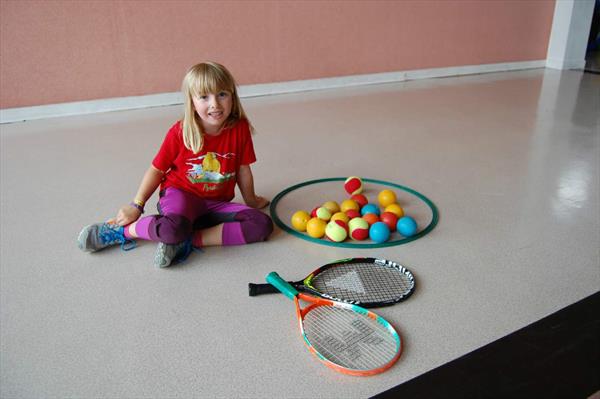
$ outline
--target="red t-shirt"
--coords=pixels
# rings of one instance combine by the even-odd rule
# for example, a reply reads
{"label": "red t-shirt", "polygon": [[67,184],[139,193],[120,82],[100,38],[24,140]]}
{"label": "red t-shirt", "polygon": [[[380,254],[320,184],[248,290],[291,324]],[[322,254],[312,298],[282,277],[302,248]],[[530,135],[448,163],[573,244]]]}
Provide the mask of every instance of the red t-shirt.
{"label": "red t-shirt", "polygon": [[169,130],[156,156],[152,162],[153,166],[166,173],[160,188],[176,187],[204,198],[226,201],[231,201],[235,194],[236,176],[241,165],[248,165],[256,161],[255,155],[248,122],[245,120],[241,120],[231,128],[223,130],[218,136],[203,135],[204,141],[202,150],[197,155],[185,147],[183,139],[182,122],[178,121]]}

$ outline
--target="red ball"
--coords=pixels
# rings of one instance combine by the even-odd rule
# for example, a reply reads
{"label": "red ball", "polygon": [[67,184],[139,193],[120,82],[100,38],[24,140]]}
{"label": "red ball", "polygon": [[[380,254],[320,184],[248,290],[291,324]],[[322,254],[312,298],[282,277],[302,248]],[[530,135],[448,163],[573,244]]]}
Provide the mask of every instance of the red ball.
{"label": "red ball", "polygon": [[380,216],[380,220],[386,224],[389,228],[391,232],[395,231],[398,219],[398,218],[394,213],[390,212],[383,212]]}
{"label": "red ball", "polygon": [[326,230],[326,238],[331,241],[338,242],[342,241],[347,237],[348,233],[348,226],[344,221],[337,219],[329,223],[334,223],[341,227],[345,230],[345,235],[344,233],[343,239],[333,239],[328,234],[329,224]]}
{"label": "red ball", "polygon": [[360,218],[353,218],[349,223],[350,235],[352,239],[360,241],[365,240],[369,235],[369,224],[364,219]]}
{"label": "red ball", "polygon": [[355,176],[351,176],[346,179],[344,183],[344,188],[348,194],[352,195],[355,194],[359,194],[362,192],[363,188],[362,180],[359,177]]}
{"label": "red ball", "polygon": [[342,220],[338,219],[334,220],[336,224],[337,224],[342,227],[348,232],[348,227],[347,223]]}
{"label": "red ball", "polygon": [[368,200],[365,195],[361,194],[356,194],[351,196],[351,199],[357,202],[361,208],[365,205],[368,204]]}
{"label": "red ball", "polygon": [[361,241],[366,239],[369,235],[369,230],[367,229],[356,229],[352,232],[352,236],[351,236],[354,240]]}
{"label": "red ball", "polygon": [[356,217],[360,217],[361,215],[359,211],[352,209],[350,209],[345,212],[347,216],[351,219],[355,218]]}
{"label": "red ball", "polygon": [[313,209],[310,214],[310,216],[314,218],[315,217],[317,217],[316,213],[317,211],[320,207],[321,206],[318,206],[314,208]]}

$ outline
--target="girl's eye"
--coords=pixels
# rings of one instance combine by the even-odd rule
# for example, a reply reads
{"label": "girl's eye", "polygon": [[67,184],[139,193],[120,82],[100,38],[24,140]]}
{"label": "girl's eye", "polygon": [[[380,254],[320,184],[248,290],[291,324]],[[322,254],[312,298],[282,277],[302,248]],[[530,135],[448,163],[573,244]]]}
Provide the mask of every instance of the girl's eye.
{"label": "girl's eye", "polygon": [[200,95],[197,97],[201,100],[207,100],[208,96],[206,95]]}
{"label": "girl's eye", "polygon": [[224,98],[228,96],[230,94],[227,92],[223,91],[218,94],[220,96],[218,97]]}

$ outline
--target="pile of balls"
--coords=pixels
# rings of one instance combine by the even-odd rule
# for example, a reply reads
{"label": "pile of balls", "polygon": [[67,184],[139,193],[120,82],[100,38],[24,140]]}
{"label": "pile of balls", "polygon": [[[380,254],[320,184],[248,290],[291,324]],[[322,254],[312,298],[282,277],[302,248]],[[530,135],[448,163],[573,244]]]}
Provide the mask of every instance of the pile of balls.
{"label": "pile of balls", "polygon": [[362,241],[368,238],[377,243],[381,243],[387,241],[395,230],[404,237],[409,237],[417,234],[417,224],[412,217],[404,215],[404,210],[398,203],[397,197],[393,190],[385,189],[379,192],[377,198],[378,205],[369,202],[366,196],[362,194],[363,190],[363,182],[359,177],[351,176],[344,181],[344,189],[351,196],[339,204],[334,201],[328,201],[321,205],[314,208],[310,213],[304,210],[299,210],[292,215],[291,222],[293,228],[300,232],[306,232],[311,238],[326,238],[335,242],[342,242],[347,239]]}

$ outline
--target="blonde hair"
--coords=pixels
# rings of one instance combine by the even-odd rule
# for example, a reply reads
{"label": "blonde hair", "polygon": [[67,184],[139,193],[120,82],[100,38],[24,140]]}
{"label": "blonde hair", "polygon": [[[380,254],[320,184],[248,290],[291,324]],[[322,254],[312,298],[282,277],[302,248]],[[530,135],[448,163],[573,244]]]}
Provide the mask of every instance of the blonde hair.
{"label": "blonde hair", "polygon": [[[222,128],[228,128],[234,126],[240,119],[247,119],[237,92],[236,83],[230,72],[222,65],[215,62],[206,62],[195,65],[189,69],[184,78],[182,84],[182,90],[184,98],[184,116],[182,120],[182,125],[184,144],[186,148],[196,153],[200,152],[204,142],[203,137],[204,133],[201,121],[195,110],[193,102],[193,97],[197,97],[211,93],[217,93],[224,90],[230,92],[232,96],[232,108],[231,113]],[[251,124],[249,129],[253,130]]]}

